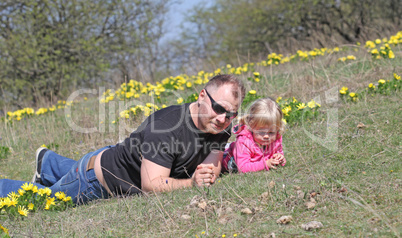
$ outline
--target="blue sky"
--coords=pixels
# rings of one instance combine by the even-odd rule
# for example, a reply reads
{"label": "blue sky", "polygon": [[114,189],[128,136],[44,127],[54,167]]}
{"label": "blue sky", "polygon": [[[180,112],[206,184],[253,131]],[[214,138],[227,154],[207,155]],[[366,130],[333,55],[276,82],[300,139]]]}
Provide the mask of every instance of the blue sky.
{"label": "blue sky", "polygon": [[205,5],[207,1],[208,0],[180,0],[181,3],[175,4],[173,5],[168,14],[169,19],[166,25],[168,26],[167,29],[167,34],[166,38],[173,38],[176,34],[180,32],[180,25],[183,21],[186,13],[195,6],[200,5]]}

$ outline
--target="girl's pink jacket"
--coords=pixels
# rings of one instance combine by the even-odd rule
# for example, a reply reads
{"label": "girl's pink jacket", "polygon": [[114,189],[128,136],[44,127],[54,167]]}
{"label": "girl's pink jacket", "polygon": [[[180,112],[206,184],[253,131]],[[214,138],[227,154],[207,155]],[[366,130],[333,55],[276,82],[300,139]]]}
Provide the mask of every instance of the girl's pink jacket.
{"label": "girl's pink jacket", "polygon": [[[223,166],[228,170],[228,163],[231,157],[233,157],[240,173],[252,172],[264,170],[270,170],[266,165],[266,160],[270,159],[274,154],[279,153],[283,155],[282,141],[282,137],[278,132],[277,139],[273,142],[263,151],[261,147],[254,141],[253,136],[251,131],[249,131],[246,125],[236,125],[233,129],[233,133],[237,134],[235,142],[231,143],[229,147],[225,151],[225,156],[223,160]],[[283,167],[286,163],[286,158],[285,161],[282,165]]]}

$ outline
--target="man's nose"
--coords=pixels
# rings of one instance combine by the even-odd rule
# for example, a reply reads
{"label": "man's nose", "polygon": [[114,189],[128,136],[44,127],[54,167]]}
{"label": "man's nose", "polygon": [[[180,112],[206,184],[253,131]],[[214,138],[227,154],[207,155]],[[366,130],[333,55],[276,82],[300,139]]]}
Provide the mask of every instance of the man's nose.
{"label": "man's nose", "polygon": [[217,118],[218,122],[222,124],[226,122],[226,117],[224,116],[226,116],[224,112],[223,114],[221,114],[217,115]]}

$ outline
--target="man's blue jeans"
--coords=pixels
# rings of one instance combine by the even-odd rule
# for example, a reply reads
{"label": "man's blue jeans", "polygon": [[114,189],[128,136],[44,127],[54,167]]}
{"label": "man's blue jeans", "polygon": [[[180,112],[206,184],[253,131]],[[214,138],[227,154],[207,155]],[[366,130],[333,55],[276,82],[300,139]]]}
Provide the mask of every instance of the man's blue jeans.
{"label": "man's blue jeans", "polygon": [[[42,182],[45,186],[38,184],[34,184],[39,188],[49,187],[52,191],[53,194],[59,191],[63,192],[70,196],[75,204],[82,204],[92,200],[104,198],[109,198],[108,192],[106,190],[99,182],[96,177],[95,173],[93,169],[87,171],[87,166],[88,162],[91,157],[113,146],[107,146],[85,155],[78,161],[61,156],[52,151],[48,150],[44,155],[42,160],[41,177]],[[26,181],[11,180],[9,179],[0,179],[0,197],[6,197],[11,192],[17,192]]]}

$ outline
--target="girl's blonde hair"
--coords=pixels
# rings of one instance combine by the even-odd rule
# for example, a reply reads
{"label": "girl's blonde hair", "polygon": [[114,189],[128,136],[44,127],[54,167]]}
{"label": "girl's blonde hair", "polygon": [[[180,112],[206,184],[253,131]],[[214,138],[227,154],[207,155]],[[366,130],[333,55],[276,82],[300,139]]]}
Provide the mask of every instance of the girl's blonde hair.
{"label": "girl's blonde hair", "polygon": [[276,102],[276,101],[269,97],[265,98],[259,99],[254,102],[248,109],[246,114],[239,119],[240,124],[246,125],[252,128],[266,126],[275,125],[277,128],[279,133],[282,134],[284,131],[285,123],[282,121],[283,115],[282,111],[280,107]]}

